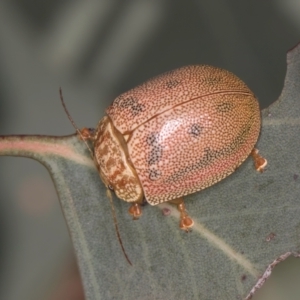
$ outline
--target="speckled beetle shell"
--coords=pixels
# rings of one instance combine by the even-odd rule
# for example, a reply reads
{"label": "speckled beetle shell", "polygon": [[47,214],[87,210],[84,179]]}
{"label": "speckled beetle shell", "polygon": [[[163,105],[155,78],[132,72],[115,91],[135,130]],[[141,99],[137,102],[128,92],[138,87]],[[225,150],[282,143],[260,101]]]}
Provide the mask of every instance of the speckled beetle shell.
{"label": "speckled beetle shell", "polygon": [[258,101],[246,84],[233,74],[225,70],[210,66],[201,65],[183,67],[154,78],[119,96],[106,111],[107,115],[100,122],[93,138],[94,144],[95,160],[99,167],[100,176],[107,187],[114,189],[118,197],[128,202],[140,202],[144,197],[149,204],[154,205],[184,196],[211,186],[229,175],[249,156],[257,141],[261,126],[260,111]]}

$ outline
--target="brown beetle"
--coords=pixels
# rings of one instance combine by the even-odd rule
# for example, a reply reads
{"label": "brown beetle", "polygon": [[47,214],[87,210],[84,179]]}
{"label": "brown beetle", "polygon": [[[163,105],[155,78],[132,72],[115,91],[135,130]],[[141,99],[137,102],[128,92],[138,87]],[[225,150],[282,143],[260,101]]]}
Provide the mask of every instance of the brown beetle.
{"label": "brown beetle", "polygon": [[226,70],[206,65],[195,65],[177,69],[154,78],[117,97],[106,111],[107,115],[101,119],[96,130],[92,131],[85,128],[79,132],[83,139],[92,141],[94,148],[93,156],[102,180],[107,188],[112,188],[120,199],[132,203],[129,212],[135,219],[141,216],[141,204],[144,198],[151,206],[168,201],[176,204],[181,214],[180,228],[187,230],[193,225],[193,221],[187,214],[182,197],[211,186],[234,172],[251,153],[254,158],[257,170],[262,171],[267,163],[254,148],[260,132],[261,120],[259,104],[254,94],[237,76]]}

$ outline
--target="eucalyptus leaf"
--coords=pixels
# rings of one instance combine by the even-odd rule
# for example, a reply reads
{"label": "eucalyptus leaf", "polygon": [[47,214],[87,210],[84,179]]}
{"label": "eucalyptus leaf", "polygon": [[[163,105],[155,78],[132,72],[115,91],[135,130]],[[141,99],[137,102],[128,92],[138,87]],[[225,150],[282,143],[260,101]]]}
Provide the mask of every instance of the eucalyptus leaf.
{"label": "eucalyptus leaf", "polygon": [[108,197],[86,145],[74,135],[63,137],[29,136],[6,136],[0,138],[0,155],[23,156],[39,160],[49,171],[57,190],[74,245],[87,299],[249,299],[268,277],[276,264],[291,255],[299,256],[300,248],[300,204],[299,200],[300,186],[300,128],[300,79],[300,45],[288,53],[288,65],[284,88],[280,97],[274,104],[262,112],[263,120],[262,130],[258,146],[260,153],[269,160],[267,170],[261,174],[254,170],[253,163],[250,158],[232,175],[210,188],[186,197],[186,206],[195,223],[192,232],[187,233],[179,229],[179,215],[175,208],[167,203],[153,207],[149,205],[143,207],[143,216],[137,221],[133,221],[127,212],[129,204],[114,198],[114,204],[123,244],[133,265],[128,264],[122,252],[117,238]]}

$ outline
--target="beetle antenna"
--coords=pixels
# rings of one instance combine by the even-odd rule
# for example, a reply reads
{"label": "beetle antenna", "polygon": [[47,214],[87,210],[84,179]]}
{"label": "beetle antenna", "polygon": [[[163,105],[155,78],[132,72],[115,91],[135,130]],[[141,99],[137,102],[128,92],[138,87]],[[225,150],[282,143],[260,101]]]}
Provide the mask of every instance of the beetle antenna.
{"label": "beetle antenna", "polygon": [[112,214],[113,215],[113,219],[117,236],[119,243],[122,249],[122,251],[128,263],[132,266],[132,264],[127,254],[126,253],[125,249],[123,245],[119,230],[116,217],[115,209],[113,203],[112,195],[110,190],[108,188],[106,191],[106,194],[110,201]]}
{"label": "beetle antenna", "polygon": [[87,142],[86,139],[79,128],[77,126],[70,114],[66,106],[64,101],[61,86],[59,90],[61,102],[66,114],[68,117],[71,123],[87,147],[88,149],[91,154],[92,159],[94,159],[94,156],[93,152]]}
{"label": "beetle antenna", "polygon": [[[113,219],[117,236],[120,245],[123,253],[126,259],[131,266],[132,264],[127,254],[123,245],[118,226],[116,216],[115,209],[113,204],[112,195],[109,189],[107,189],[106,192],[108,199],[109,197],[110,202]],[[86,139],[79,128],[78,128],[76,124],[72,118],[67,108],[63,99],[62,90],[61,88],[59,89],[61,102],[66,113],[71,123],[76,130],[76,131],[84,142],[89,150],[93,159],[94,159],[94,155],[93,152],[87,142]]]}

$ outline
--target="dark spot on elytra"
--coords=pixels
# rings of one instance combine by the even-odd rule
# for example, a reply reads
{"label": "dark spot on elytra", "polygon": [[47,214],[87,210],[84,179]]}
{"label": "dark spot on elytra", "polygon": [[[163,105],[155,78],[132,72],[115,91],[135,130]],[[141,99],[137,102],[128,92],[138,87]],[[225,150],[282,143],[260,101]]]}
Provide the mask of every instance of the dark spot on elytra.
{"label": "dark spot on elytra", "polygon": [[135,116],[139,114],[145,110],[145,106],[142,104],[137,103],[137,104],[131,107],[132,111],[131,112],[133,116]]}
{"label": "dark spot on elytra", "polygon": [[203,127],[198,124],[191,124],[193,125],[189,128],[188,133],[193,137],[199,137],[202,131]]}
{"label": "dark spot on elytra", "polygon": [[223,102],[225,103],[221,103],[216,105],[216,109],[218,113],[226,113],[230,112],[234,108],[234,104],[230,102]]}
{"label": "dark spot on elytra", "polygon": [[147,136],[146,141],[149,146],[153,146],[158,144],[159,140],[159,134],[157,133],[153,133],[155,132],[151,133]]}
{"label": "dark spot on elytra", "polygon": [[175,79],[172,79],[167,82],[166,83],[166,87],[171,89],[172,88],[176,87],[180,82],[179,81]]}
{"label": "dark spot on elytra", "polygon": [[130,96],[122,100],[119,104],[120,107],[125,108],[129,108],[135,105],[136,105],[137,101],[134,97]]}
{"label": "dark spot on elytra", "polygon": [[156,145],[151,148],[148,160],[148,164],[151,165],[155,164],[156,163],[161,159],[163,151],[162,148],[162,146],[158,144],[159,145]]}
{"label": "dark spot on elytra", "polygon": [[119,97],[119,98],[115,100],[115,105],[116,105],[124,109],[129,109],[133,117],[137,115],[145,110],[145,106],[144,105],[139,103],[137,99],[132,96],[130,96],[126,98]]}
{"label": "dark spot on elytra", "polygon": [[159,170],[155,169],[150,169],[149,172],[149,179],[153,181],[157,180],[161,176],[161,172]]}
{"label": "dark spot on elytra", "polygon": [[148,164],[151,165],[155,164],[156,163],[161,159],[163,152],[163,148],[160,144],[159,141],[159,134],[157,133],[151,133],[147,136],[146,141],[149,146],[150,146],[148,158]]}

